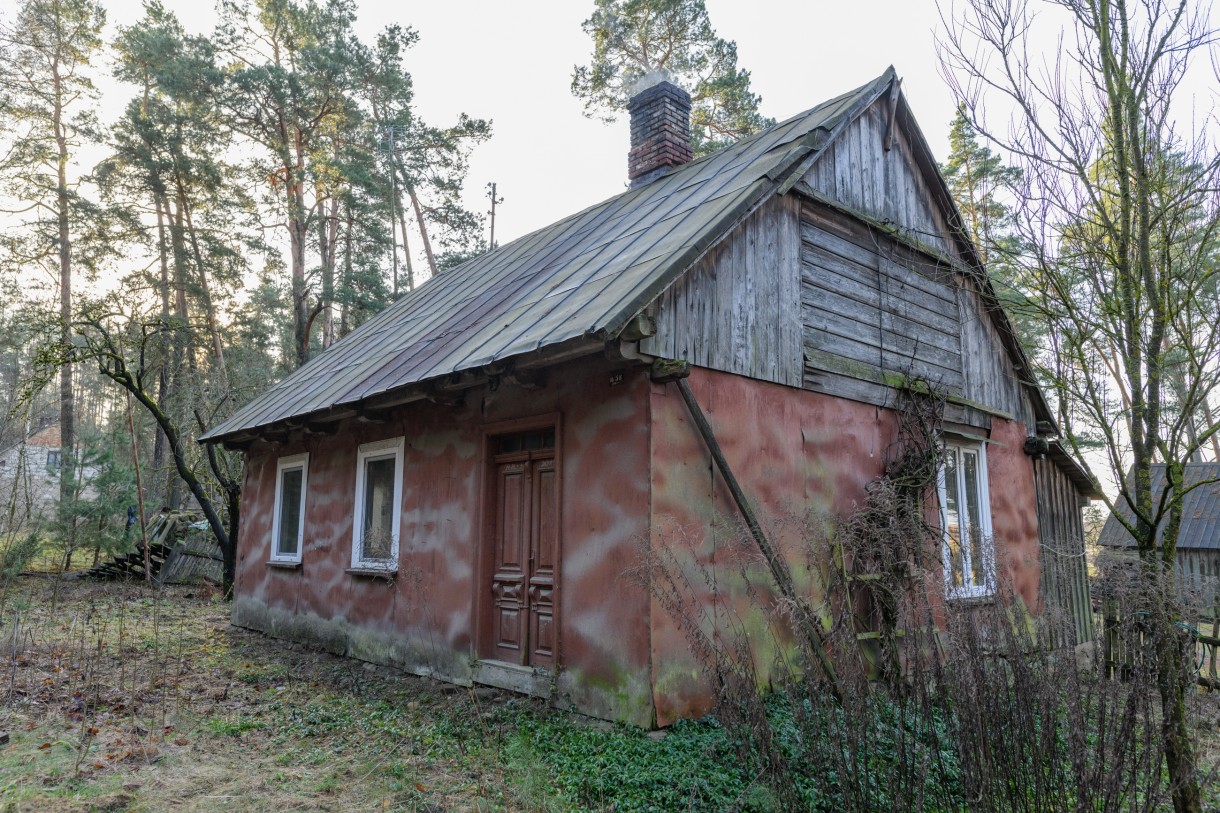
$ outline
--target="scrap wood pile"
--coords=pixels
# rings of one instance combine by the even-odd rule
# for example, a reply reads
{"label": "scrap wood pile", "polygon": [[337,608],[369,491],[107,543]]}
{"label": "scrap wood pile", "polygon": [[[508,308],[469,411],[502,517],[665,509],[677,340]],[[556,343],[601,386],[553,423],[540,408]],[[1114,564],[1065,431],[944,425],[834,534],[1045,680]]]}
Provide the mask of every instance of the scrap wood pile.
{"label": "scrap wood pile", "polygon": [[[162,512],[147,530],[148,543],[147,560],[148,578],[159,583],[177,583],[202,580],[220,582],[223,562],[219,548],[207,529],[207,525],[188,511]],[[144,580],[146,576],[145,546],[141,543],[131,552],[120,554],[111,560],[77,574],[76,578],[121,579]]]}

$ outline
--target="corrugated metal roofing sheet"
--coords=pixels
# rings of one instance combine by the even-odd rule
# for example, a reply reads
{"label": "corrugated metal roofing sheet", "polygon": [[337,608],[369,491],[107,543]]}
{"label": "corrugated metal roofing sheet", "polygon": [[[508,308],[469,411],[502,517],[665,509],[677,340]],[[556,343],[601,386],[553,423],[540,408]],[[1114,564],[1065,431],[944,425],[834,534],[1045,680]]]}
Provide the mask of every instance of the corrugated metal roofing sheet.
{"label": "corrugated metal roofing sheet", "polygon": [[[1179,533],[1178,547],[1190,549],[1220,549],[1220,483],[1210,481],[1220,479],[1220,463],[1206,463],[1188,464],[1184,469],[1184,482],[1187,487],[1196,486],[1184,498],[1182,522]],[[1134,542],[1117,517],[1112,514],[1107,519],[1099,538],[1099,544],[1109,547],[1130,547]],[[1156,464],[1151,467],[1152,487],[1155,502],[1166,488],[1165,465]],[[1134,517],[1134,513],[1120,503],[1120,514],[1129,521]],[[1163,533],[1163,527],[1158,529],[1158,541]]]}
{"label": "corrugated metal roofing sheet", "polygon": [[705,249],[815,148],[813,138],[818,130],[832,131],[885,89],[894,76],[892,67],[872,82],[698,161],[498,248],[420,286],[242,408],[200,439],[212,442],[287,420],[359,403],[367,398],[581,337],[612,337]]}

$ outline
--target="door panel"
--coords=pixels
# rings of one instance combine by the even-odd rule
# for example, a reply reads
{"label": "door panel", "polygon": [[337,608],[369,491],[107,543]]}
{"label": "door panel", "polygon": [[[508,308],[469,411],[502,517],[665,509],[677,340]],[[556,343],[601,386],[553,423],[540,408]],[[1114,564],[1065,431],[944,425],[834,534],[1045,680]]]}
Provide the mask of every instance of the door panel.
{"label": "door panel", "polygon": [[554,596],[556,561],[558,547],[557,528],[557,481],[554,459],[534,461],[532,475],[533,518],[529,600],[530,661],[536,665],[551,665],[554,655]]}
{"label": "door panel", "polygon": [[530,506],[528,462],[500,463],[497,467],[497,509],[494,558],[495,567],[492,579],[492,590],[495,609],[493,620],[493,637],[496,659],[521,663],[525,655],[523,650],[526,594],[525,586],[528,545],[526,534]]}
{"label": "door panel", "polygon": [[[558,479],[554,451],[510,437],[499,439],[499,448],[513,450],[495,458],[495,488],[494,569],[491,581],[492,602],[491,623],[492,658],[531,666],[550,667],[555,663],[557,602],[556,578],[559,550],[559,506]],[[553,445],[553,431],[545,438]]]}

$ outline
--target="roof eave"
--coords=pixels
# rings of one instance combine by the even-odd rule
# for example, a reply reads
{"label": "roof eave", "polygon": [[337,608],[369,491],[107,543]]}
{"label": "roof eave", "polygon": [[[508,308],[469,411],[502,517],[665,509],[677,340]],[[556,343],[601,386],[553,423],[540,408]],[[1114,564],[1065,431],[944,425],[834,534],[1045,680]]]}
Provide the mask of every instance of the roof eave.
{"label": "roof eave", "polygon": [[232,431],[208,432],[198,438],[199,444],[218,444],[237,450],[267,436],[298,430],[326,434],[330,431],[322,427],[346,419],[390,409],[421,401],[439,401],[461,392],[486,383],[493,377],[507,371],[533,371],[597,353],[605,350],[605,341],[594,337],[579,338],[497,360],[497,366],[504,366],[499,372],[486,369],[474,370],[460,370],[397,387],[362,398],[330,405],[326,408],[288,417],[259,426],[237,429]]}

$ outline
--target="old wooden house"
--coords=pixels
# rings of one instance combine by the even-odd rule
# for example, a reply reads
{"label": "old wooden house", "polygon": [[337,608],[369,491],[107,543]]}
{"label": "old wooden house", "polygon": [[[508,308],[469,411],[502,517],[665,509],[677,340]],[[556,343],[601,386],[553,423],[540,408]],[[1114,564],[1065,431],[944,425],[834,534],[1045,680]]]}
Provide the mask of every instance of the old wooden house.
{"label": "old wooden house", "polygon": [[713,557],[719,517],[734,515],[734,503],[675,384],[650,379],[653,359],[682,359],[694,365],[686,381],[744,491],[766,517],[814,508],[845,514],[877,475],[894,432],[894,388],[917,376],[949,394],[944,437],[951,458],[941,485],[945,597],[987,601],[1002,578],[1035,608],[1045,579],[1052,599],[1083,610],[1079,633],[1089,635],[1084,570],[1050,585],[1042,551],[1080,551],[1080,502],[1094,487],[1054,441],[1053,420],[960,221],[891,68],[874,81],[705,158],[689,160],[689,95],[664,82],[633,98],[628,191],[466,263],[413,291],[218,426],[204,439],[246,451],[234,624],[442,678],[560,695],[585,713],[655,726],[707,709],[708,691],[676,628],[645,589],[623,575],[641,560],[641,546],[665,544],[675,530],[706,541]]}
{"label": "old wooden house", "polygon": [[[1213,613],[1220,598],[1220,462],[1199,462],[1185,465],[1183,478],[1184,486],[1191,489],[1183,498],[1182,517],[1177,540],[1175,586],[1181,599],[1190,607],[1194,618],[1204,617]],[[1097,541],[1103,552],[1100,563],[1105,571],[1112,562],[1131,562],[1135,559],[1134,541],[1118,517],[1111,514],[1107,519]],[[1167,487],[1164,464],[1153,464],[1151,468],[1152,493],[1157,503]],[[1135,515],[1120,502],[1124,518],[1130,523]],[[1164,531],[1163,523],[1158,529],[1158,540]]]}

